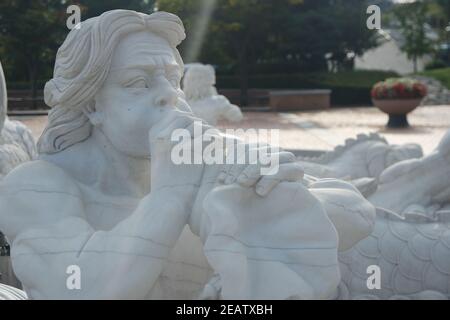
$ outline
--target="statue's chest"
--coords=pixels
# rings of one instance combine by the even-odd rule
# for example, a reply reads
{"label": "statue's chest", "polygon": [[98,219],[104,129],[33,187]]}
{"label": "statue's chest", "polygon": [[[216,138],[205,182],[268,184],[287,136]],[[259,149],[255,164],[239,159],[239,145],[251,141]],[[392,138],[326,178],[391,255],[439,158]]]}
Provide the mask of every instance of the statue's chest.
{"label": "statue's chest", "polygon": [[94,229],[99,230],[110,230],[120,222],[130,216],[135,210],[140,200],[136,198],[111,196],[96,192],[89,188],[82,188],[83,200],[86,217],[87,220]]}
{"label": "statue's chest", "polygon": [[90,201],[85,203],[85,207],[86,217],[88,221],[93,228],[97,230],[110,230],[120,222],[129,216],[135,211],[136,205],[128,204],[119,204],[111,202],[106,202]]}

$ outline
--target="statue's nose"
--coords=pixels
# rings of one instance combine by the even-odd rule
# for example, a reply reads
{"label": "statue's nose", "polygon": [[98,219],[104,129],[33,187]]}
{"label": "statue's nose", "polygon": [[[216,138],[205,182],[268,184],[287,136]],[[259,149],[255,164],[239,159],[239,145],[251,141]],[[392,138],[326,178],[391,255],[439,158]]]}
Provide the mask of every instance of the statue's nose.
{"label": "statue's nose", "polygon": [[161,83],[157,86],[156,91],[154,102],[157,106],[164,107],[169,106],[176,106],[178,98],[178,94],[177,92],[170,83],[166,80],[165,81],[161,81]]}

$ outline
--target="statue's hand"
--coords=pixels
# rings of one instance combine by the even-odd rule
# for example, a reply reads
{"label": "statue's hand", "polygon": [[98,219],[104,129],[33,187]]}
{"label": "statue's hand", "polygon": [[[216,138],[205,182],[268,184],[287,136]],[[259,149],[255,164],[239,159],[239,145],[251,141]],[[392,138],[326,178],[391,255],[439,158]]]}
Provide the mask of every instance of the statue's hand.
{"label": "statue's hand", "polygon": [[[191,148],[192,156],[195,151],[193,147],[195,139],[202,139],[202,137],[194,137],[194,124],[206,127],[200,119],[194,117],[191,113],[175,110],[150,130],[149,135],[151,162],[151,190],[175,193],[182,202],[184,206],[191,206],[193,202],[201,182],[204,166],[203,164],[197,164],[181,163],[176,159],[174,159],[173,150],[175,146],[180,147],[180,144],[185,143]],[[182,141],[172,141],[172,134],[178,129],[185,129],[188,134]]]}
{"label": "statue's hand", "polygon": [[[305,174],[303,168],[298,162],[294,154],[287,152],[271,152],[266,150],[272,162],[268,165],[262,165],[259,160],[257,164],[241,164],[225,165],[218,177],[218,183],[229,184],[237,183],[244,187],[254,187],[257,194],[263,197],[267,196],[278,184],[284,181],[293,182],[301,180]],[[268,170],[262,170],[267,167],[271,168]]]}

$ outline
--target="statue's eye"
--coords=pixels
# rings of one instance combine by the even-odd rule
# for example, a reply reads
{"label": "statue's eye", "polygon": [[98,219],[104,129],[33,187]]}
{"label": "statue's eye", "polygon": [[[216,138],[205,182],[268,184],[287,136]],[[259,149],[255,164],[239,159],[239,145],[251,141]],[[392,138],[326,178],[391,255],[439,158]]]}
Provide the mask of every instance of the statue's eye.
{"label": "statue's eye", "polygon": [[123,85],[128,88],[148,88],[148,84],[145,78],[141,77],[130,80]]}
{"label": "statue's eye", "polygon": [[170,69],[166,70],[166,78],[172,86],[173,88],[178,89],[180,86],[180,80],[181,82],[180,75],[178,69]]}

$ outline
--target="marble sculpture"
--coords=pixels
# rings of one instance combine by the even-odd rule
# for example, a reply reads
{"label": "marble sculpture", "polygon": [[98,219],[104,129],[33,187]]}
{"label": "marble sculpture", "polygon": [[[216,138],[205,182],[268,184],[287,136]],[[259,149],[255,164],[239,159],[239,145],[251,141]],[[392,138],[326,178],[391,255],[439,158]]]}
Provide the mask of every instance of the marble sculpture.
{"label": "marble sculpture", "polygon": [[375,132],[370,134],[360,134],[354,139],[347,139],[344,145],[337,146],[333,151],[327,152],[318,157],[299,157],[299,160],[303,167],[306,173],[316,177],[325,178],[336,178],[348,180],[355,180],[363,178],[378,178],[383,171],[394,164],[409,159],[420,158],[424,155],[421,148],[418,144],[390,145],[385,139]]}
{"label": "marble sculpture", "polygon": [[[380,176],[378,189],[367,198],[377,207],[377,216],[374,230],[371,235],[346,252],[341,253],[339,258],[341,263],[343,296],[348,297],[377,298],[386,299],[394,297],[402,299],[445,299],[450,297],[450,154],[450,130],[442,140],[434,152],[420,159],[413,159],[400,162],[385,170]],[[369,265],[378,265],[382,271],[381,290],[368,290],[366,283],[367,276],[366,270]]]}
{"label": "marble sculpture", "polygon": [[196,63],[187,65],[186,66],[186,72],[183,79],[183,89],[188,103],[196,116],[204,120],[211,125],[216,125],[219,120],[227,120],[233,122],[239,122],[243,119],[243,115],[239,107],[230,103],[230,102],[224,95],[219,95],[215,86],[216,82],[216,77],[214,68],[210,65],[205,65]]}
{"label": "marble sculpture", "polygon": [[[35,142],[31,132],[25,125],[17,121],[12,121],[8,119],[7,112],[7,94],[6,83],[1,62],[0,63],[0,180],[14,168],[22,163],[36,158],[37,152]],[[11,283],[16,283],[15,279],[11,279],[6,274],[10,275],[9,260],[5,257],[1,257],[3,261],[0,264],[0,273],[4,274],[1,281]],[[11,288],[3,292],[0,288],[0,299],[11,297],[15,297],[14,293],[21,291]],[[4,246],[3,235],[0,228],[0,246]],[[7,266],[8,270],[4,270],[5,266]]]}
{"label": "marble sculpture", "polygon": [[34,139],[30,130],[26,126],[19,122],[9,120],[7,114],[7,95],[6,84],[1,63],[0,64],[0,178],[1,178],[18,165],[22,163],[36,158],[37,152]]}
{"label": "marble sculpture", "polygon": [[[280,164],[272,175],[261,175],[261,164],[174,164],[170,156],[174,145],[169,136],[176,129],[183,128],[192,131],[194,121],[212,130],[217,138],[231,140],[236,148],[243,143],[234,137],[224,136],[193,115],[180,88],[183,62],[176,48],[185,37],[183,24],[177,16],[162,11],[149,15],[127,10],[114,10],[83,22],[80,28],[71,31],[57,53],[53,78],[44,86],[45,103],[51,107],[47,125],[38,143],[39,158],[16,167],[0,183],[0,226],[11,244],[11,256],[14,269],[29,299],[148,299],[187,298],[260,299],[325,299],[334,297],[340,282],[338,252],[347,250],[372,232],[376,209],[350,184],[336,179],[316,180],[303,175],[303,169],[291,153],[260,146],[279,158]],[[75,287],[68,285],[72,268],[79,270],[79,283]],[[243,145],[247,151],[255,146]]]}
{"label": "marble sculpture", "polygon": [[[379,135],[361,135],[321,157],[314,159],[296,159],[293,154],[265,146],[246,145],[237,138],[223,135],[211,126],[217,119],[195,111],[196,101],[208,97],[204,106],[213,106],[218,93],[214,90],[214,71],[210,66],[195,65],[190,67],[185,78],[185,94],[180,88],[183,62],[176,48],[185,37],[183,25],[178,17],[162,11],[148,15],[126,10],[114,10],[83,22],[80,30],[71,31],[57,54],[54,76],[45,86],[45,102],[52,107],[47,126],[38,143],[39,159],[20,165],[0,182],[0,227],[11,242],[13,267],[30,299],[119,299],[445,299],[449,298],[450,263],[450,130],[432,154],[424,156],[417,145],[391,146]],[[212,129],[214,137],[233,142],[234,147],[243,146],[248,153],[254,147],[279,155],[279,170],[268,176],[260,174],[261,164],[222,164],[175,165],[169,156],[174,144],[169,134],[180,127],[191,130],[196,120],[205,129]],[[380,290],[370,290],[367,285],[367,269],[377,265],[382,273]],[[67,267],[79,267],[81,277],[80,288],[67,288]],[[21,299],[25,294],[0,285],[0,298]],[[205,81],[190,81],[198,76]]]}

